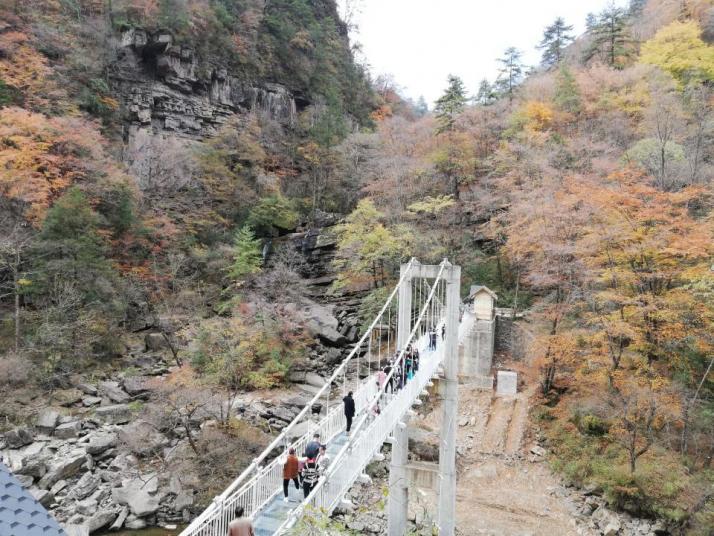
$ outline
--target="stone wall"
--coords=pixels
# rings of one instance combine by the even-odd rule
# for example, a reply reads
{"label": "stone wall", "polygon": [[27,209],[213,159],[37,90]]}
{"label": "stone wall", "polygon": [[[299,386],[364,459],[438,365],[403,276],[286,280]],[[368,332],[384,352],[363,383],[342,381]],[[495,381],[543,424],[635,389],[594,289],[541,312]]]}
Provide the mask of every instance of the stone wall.
{"label": "stone wall", "polygon": [[520,322],[518,318],[514,320],[510,314],[497,314],[496,319],[496,323],[495,348],[496,352],[510,354],[513,359],[522,360],[526,359],[529,354],[531,345],[533,341],[534,336],[530,330]]}

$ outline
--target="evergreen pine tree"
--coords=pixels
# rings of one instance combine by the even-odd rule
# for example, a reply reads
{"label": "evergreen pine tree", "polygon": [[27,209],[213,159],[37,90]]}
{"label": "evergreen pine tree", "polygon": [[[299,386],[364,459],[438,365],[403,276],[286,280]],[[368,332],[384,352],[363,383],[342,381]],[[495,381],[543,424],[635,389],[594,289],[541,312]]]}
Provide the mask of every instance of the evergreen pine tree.
{"label": "evergreen pine tree", "polygon": [[453,75],[449,75],[448,80],[448,86],[444,94],[436,101],[435,110],[436,115],[439,125],[437,129],[437,133],[441,133],[453,130],[455,119],[464,110],[467,100],[463,81],[457,76]]}
{"label": "evergreen pine tree", "polygon": [[586,25],[586,31],[590,32],[594,31],[597,25],[597,16],[593,13],[592,12],[587,14],[585,23]]}
{"label": "evergreen pine tree", "polygon": [[250,275],[257,273],[261,270],[262,259],[261,250],[261,244],[260,240],[256,238],[250,226],[245,225],[237,231],[234,241],[233,254],[233,263],[230,267],[229,272],[229,276],[233,279],[239,281]]}
{"label": "evergreen pine tree", "polygon": [[571,71],[566,64],[561,64],[560,70],[557,77],[557,83],[554,101],[559,108],[565,111],[576,114],[581,110],[581,103],[580,92],[576,81]]}
{"label": "evergreen pine tree", "polygon": [[574,39],[571,33],[573,29],[573,25],[566,25],[565,21],[562,17],[558,17],[555,21],[544,30],[543,39],[537,48],[543,51],[542,60],[542,65],[550,68],[559,64],[563,58],[565,49]]}
{"label": "evergreen pine tree", "polygon": [[483,79],[480,83],[479,88],[475,100],[478,104],[487,105],[492,104],[495,99],[495,93],[494,89],[492,85],[487,79]]}
{"label": "evergreen pine tree", "polygon": [[419,98],[415,106],[415,111],[418,117],[423,117],[429,112],[429,108],[427,103],[423,95],[419,97]]}
{"label": "evergreen pine tree", "polygon": [[629,35],[627,23],[628,19],[626,10],[611,3],[607,8],[600,13],[594,26],[591,31],[592,43],[585,52],[584,59],[588,61],[599,54],[606,63],[613,67],[621,67],[624,59],[632,54],[632,40]]}
{"label": "evergreen pine tree", "polygon": [[628,10],[628,15],[631,17],[637,17],[641,15],[648,0],[630,0]]}
{"label": "evergreen pine tree", "polygon": [[522,79],[524,66],[521,60],[522,52],[514,47],[510,47],[504,52],[504,56],[497,61],[502,65],[499,71],[499,76],[496,82],[496,86],[501,95],[508,95],[509,101],[513,100],[515,90]]}

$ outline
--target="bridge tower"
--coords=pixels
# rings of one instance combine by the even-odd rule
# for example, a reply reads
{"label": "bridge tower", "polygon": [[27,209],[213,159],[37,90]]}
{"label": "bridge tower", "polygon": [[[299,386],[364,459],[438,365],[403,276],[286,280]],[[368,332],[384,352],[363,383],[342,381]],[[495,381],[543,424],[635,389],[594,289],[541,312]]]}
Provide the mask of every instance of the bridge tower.
{"label": "bridge tower", "polygon": [[[439,449],[439,489],[438,528],[440,536],[453,536],[455,528],[456,468],[456,417],[458,413],[458,337],[461,271],[459,266],[449,264],[445,269],[446,291],[446,328],[444,344],[443,377],[443,409],[441,439]],[[406,532],[408,512],[408,495],[409,481],[407,469],[408,457],[408,414],[395,427],[393,434],[392,453],[389,481],[388,526],[388,536],[403,536]],[[401,275],[406,278],[399,290],[398,321],[397,339],[399,349],[407,344],[412,325],[412,280],[417,279],[435,279],[440,271],[440,265],[424,265],[413,261],[412,265],[401,265]]]}

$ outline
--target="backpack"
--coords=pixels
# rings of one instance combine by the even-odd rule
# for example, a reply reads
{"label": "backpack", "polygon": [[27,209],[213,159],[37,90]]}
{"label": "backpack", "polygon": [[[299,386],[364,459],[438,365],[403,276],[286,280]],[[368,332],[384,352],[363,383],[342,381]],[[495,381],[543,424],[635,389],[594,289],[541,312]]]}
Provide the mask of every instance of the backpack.
{"label": "backpack", "polygon": [[318,466],[315,459],[308,459],[304,466],[302,475],[303,481],[311,485],[315,484],[319,478]]}

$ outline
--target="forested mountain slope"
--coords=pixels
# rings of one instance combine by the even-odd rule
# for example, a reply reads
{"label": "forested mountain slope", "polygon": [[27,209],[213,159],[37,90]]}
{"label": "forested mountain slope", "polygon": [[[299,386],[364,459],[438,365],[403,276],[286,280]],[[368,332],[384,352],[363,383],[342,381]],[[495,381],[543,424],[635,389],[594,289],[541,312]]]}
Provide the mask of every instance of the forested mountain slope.
{"label": "forested mountain slope", "polygon": [[628,10],[612,6],[587,18],[588,31],[577,39],[562,18],[546,29],[542,43],[543,63],[526,77],[520,51],[510,48],[499,61],[502,73],[494,83],[484,79],[472,105],[460,79],[451,76],[433,115],[415,121],[396,116],[381,121],[377,129],[379,156],[365,169],[367,197],[347,220],[381,219],[389,236],[410,240],[417,257],[433,261],[447,254],[462,266],[467,279],[497,290],[500,304],[523,310],[536,339],[530,350],[541,388],[532,424],[547,430],[555,468],[571,481],[603,493],[611,505],[639,515],[666,518],[683,533],[710,534],[714,525],[711,470],[714,392],[712,323],[714,311],[712,188],[714,147],[714,59],[712,2],[668,2],[632,2]]}

